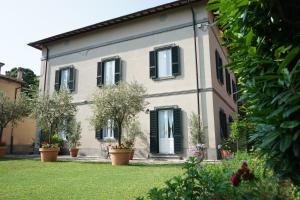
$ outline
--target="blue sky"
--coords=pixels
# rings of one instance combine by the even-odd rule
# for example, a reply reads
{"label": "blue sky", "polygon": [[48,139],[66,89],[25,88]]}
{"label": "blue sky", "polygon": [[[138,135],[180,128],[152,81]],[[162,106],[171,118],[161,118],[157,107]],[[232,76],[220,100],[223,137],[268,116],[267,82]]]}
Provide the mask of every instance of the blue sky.
{"label": "blue sky", "polygon": [[39,74],[41,52],[31,47],[27,46],[28,43],[54,35],[109,19],[162,4],[173,1],[174,0],[87,0],[1,0],[0,19],[0,61],[6,64],[1,70],[2,74],[6,71],[14,67],[23,67],[32,69],[38,76]]}

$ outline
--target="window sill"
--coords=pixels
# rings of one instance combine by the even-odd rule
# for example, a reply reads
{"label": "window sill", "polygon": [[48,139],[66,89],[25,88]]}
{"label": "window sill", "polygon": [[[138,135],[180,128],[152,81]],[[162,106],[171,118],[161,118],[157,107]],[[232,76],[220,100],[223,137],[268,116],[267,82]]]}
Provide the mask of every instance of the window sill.
{"label": "window sill", "polygon": [[177,77],[175,76],[169,76],[165,77],[159,77],[151,80],[157,81],[161,81],[165,80],[174,79]]}

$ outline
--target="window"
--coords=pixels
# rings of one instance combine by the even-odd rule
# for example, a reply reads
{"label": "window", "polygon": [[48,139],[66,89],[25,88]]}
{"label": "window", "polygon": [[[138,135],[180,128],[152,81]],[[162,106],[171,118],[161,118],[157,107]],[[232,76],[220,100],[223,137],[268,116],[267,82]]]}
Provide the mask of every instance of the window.
{"label": "window", "polygon": [[173,46],[171,47],[167,47],[158,49],[154,51],[151,51],[149,56],[150,60],[150,78],[152,79],[165,78],[172,77],[180,75],[180,48],[177,46]]}
{"label": "window", "polygon": [[113,59],[109,59],[103,60],[104,61],[98,63],[97,72],[97,86],[100,87],[103,85],[110,85],[117,84],[121,79],[121,62],[120,58],[111,58]]}
{"label": "window", "polygon": [[219,52],[216,49],[215,54],[216,69],[217,77],[218,81],[222,84],[224,84],[223,70],[223,66],[222,59],[220,56]]}
{"label": "window", "polygon": [[107,127],[102,129],[103,131],[103,139],[108,138],[114,138],[114,131],[113,124],[111,120],[109,120],[107,124]]}
{"label": "window", "polygon": [[225,69],[226,79],[226,89],[228,94],[231,95],[231,83],[230,74],[228,70],[229,69]]}
{"label": "window", "polygon": [[173,114],[173,110],[162,110],[158,112],[159,114],[159,137],[162,138],[173,138],[174,123]]}
{"label": "window", "polygon": [[237,89],[236,83],[232,80],[232,88],[233,92],[232,90],[233,94],[233,100],[236,102],[238,98]]}
{"label": "window", "polygon": [[75,89],[75,82],[76,72],[75,68],[71,67],[67,67],[55,71],[55,90],[58,91],[64,89],[66,90],[67,89],[70,91],[74,91]]}
{"label": "window", "polygon": [[228,137],[227,119],[226,115],[222,109],[220,109],[219,113],[220,129],[220,134],[222,139],[227,139]]}

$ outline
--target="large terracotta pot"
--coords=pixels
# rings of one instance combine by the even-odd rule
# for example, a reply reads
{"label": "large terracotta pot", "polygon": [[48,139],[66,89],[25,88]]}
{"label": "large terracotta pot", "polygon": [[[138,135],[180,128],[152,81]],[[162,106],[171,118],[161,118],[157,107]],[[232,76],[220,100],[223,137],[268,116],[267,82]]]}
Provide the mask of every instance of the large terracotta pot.
{"label": "large terracotta pot", "polygon": [[6,155],[7,148],[5,147],[7,146],[0,146],[0,157],[2,157]]}
{"label": "large terracotta pot", "polygon": [[41,161],[44,162],[52,162],[57,160],[58,152],[59,152],[59,148],[39,148],[40,153],[41,157]]}
{"label": "large terracotta pot", "polygon": [[232,156],[232,152],[229,150],[223,150],[222,148],[221,153],[221,155],[223,159],[228,158]]}
{"label": "large terracotta pot", "polygon": [[129,160],[133,160],[133,158],[135,150],[133,149],[131,149],[129,156]]}
{"label": "large terracotta pot", "polygon": [[73,157],[77,157],[79,149],[77,148],[73,148],[69,149],[70,152],[70,156]]}
{"label": "large terracotta pot", "polygon": [[131,150],[132,149],[110,149],[109,151],[112,163],[112,165],[128,165],[129,161],[129,157]]}

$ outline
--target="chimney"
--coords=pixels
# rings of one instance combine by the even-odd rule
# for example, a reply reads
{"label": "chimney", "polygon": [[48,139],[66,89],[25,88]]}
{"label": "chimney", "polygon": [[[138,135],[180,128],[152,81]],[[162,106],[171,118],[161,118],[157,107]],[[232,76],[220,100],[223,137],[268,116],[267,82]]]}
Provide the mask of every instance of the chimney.
{"label": "chimney", "polygon": [[17,71],[17,80],[23,81],[23,68],[19,67]]}
{"label": "chimney", "polygon": [[1,69],[5,64],[0,62],[0,75],[1,73]]}

